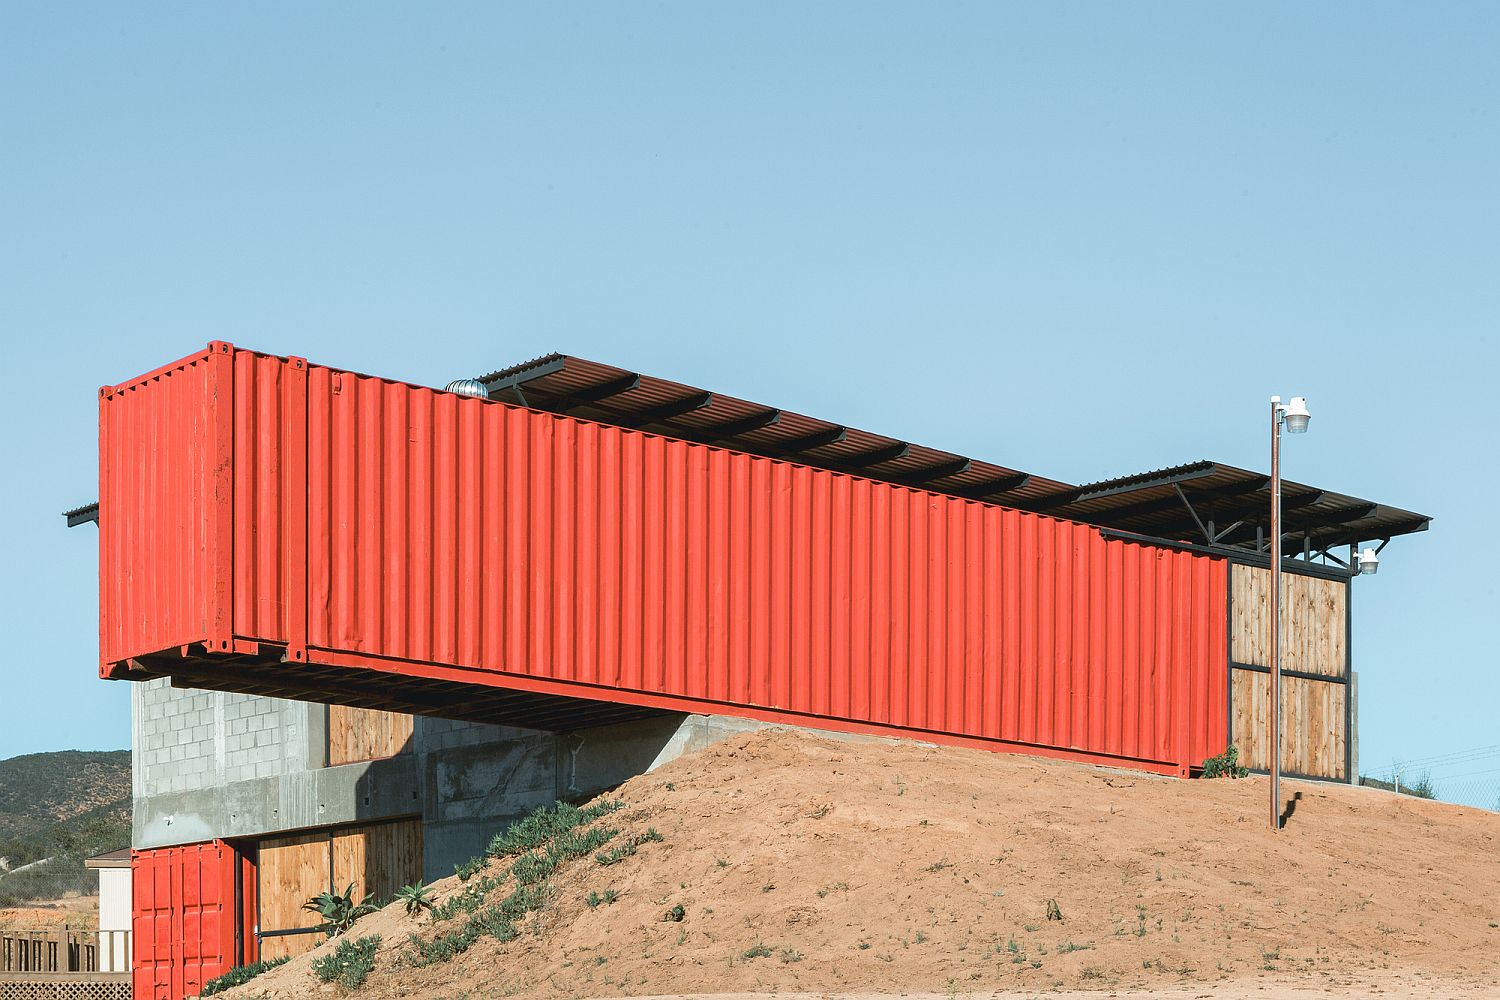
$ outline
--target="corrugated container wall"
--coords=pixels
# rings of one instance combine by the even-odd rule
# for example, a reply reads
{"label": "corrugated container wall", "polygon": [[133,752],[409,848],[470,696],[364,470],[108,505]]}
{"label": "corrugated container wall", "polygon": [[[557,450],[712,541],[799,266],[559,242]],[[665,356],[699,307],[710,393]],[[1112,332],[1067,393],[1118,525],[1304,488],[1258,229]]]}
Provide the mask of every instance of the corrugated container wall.
{"label": "corrugated container wall", "polygon": [[105,664],[188,641],[226,650],[237,640],[288,644],[288,659],[368,667],[589,698],[1035,750],[1179,773],[1225,746],[1227,564],[1202,554],[1112,540],[1088,526],[662,437],[214,345],[206,353],[104,395],[101,421],[104,573],[124,577],[101,588]]}
{"label": "corrugated container wall", "polygon": [[197,994],[208,980],[224,974],[233,964],[235,854],[222,840],[207,843],[135,852],[132,859],[132,931],[134,954],[132,989],[134,1000],[177,1000]]}

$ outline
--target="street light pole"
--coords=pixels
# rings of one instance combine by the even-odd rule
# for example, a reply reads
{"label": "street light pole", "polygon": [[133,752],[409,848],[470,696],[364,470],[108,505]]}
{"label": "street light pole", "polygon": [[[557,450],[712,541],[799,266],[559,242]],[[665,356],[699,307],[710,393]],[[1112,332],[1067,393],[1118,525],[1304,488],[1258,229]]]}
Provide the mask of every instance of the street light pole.
{"label": "street light pole", "polygon": [[1280,631],[1281,617],[1281,524],[1280,432],[1282,412],[1279,397],[1272,396],[1271,405],[1271,435],[1270,588],[1270,649],[1271,671],[1270,710],[1270,824],[1273,831],[1280,830],[1280,790],[1281,734],[1280,717],[1281,683]]}
{"label": "street light pole", "polygon": [[1280,830],[1280,778],[1282,745],[1281,734],[1281,562],[1281,500],[1280,433],[1284,422],[1288,433],[1305,433],[1310,420],[1305,398],[1293,396],[1288,404],[1282,404],[1279,396],[1272,396],[1271,401],[1271,499],[1270,526],[1270,666],[1271,670],[1269,754],[1270,760],[1270,824],[1273,831]]}

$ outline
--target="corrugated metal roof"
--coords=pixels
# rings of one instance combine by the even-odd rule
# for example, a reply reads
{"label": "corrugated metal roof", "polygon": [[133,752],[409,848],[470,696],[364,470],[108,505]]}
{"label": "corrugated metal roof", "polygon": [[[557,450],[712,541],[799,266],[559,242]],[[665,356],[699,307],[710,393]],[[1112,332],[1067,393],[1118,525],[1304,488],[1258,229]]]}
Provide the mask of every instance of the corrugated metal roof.
{"label": "corrugated metal roof", "polygon": [[[1161,538],[1251,549],[1262,543],[1269,516],[1269,476],[1207,460],[1077,486],[1012,468],[574,356],[552,353],[481,377],[494,396],[552,412],[561,413],[961,497],[1050,514],[1062,518]],[[1426,529],[1431,517],[1296,482],[1283,481],[1283,550],[1289,553],[1382,539]]]}
{"label": "corrugated metal roof", "polygon": [[481,377],[496,398],[615,425],[644,429],[670,436],[954,495],[1016,506],[1068,488],[1066,484],[1007,467],[770,406],[577,357],[552,354]]}
{"label": "corrugated metal roof", "polygon": [[[1205,460],[1194,463],[1092,483],[1047,498],[1030,508],[1057,516],[1155,536],[1235,547],[1254,547],[1269,526],[1270,478],[1262,473]],[[1286,479],[1282,480],[1283,552],[1294,553],[1309,547],[1315,551],[1425,530],[1432,518],[1410,511]]]}

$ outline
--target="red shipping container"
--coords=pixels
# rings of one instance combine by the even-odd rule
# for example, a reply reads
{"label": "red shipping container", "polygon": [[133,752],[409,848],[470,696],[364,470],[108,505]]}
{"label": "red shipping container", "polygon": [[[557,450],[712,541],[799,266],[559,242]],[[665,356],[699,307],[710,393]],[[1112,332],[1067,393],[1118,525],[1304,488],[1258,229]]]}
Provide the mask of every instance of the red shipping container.
{"label": "red shipping container", "polygon": [[177,1000],[197,994],[206,982],[227,972],[235,963],[235,852],[223,840],[132,853],[132,931],[134,954],[132,993],[135,1000]]}
{"label": "red shipping container", "polygon": [[[143,656],[157,673],[237,655],[290,690],[337,700],[313,664],[399,680],[744,717],[1061,756],[1179,774],[1225,747],[1227,563],[1199,553],[1105,538],[1098,528],[843,474],[216,345],[101,395],[101,653],[106,676],[132,676]],[[230,687],[245,666],[214,682]]]}

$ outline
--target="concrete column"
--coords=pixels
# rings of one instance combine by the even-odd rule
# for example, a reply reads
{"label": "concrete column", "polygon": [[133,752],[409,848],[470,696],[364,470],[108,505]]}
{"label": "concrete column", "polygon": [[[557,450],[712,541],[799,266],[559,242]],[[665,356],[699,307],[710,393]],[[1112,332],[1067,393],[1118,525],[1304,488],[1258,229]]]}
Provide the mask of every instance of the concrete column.
{"label": "concrete column", "polygon": [[329,766],[329,705],[308,702],[305,707],[306,751],[306,768],[315,769]]}
{"label": "concrete column", "polygon": [[1350,731],[1347,736],[1350,747],[1350,771],[1349,780],[1351,784],[1359,784],[1359,730],[1358,673],[1351,670],[1347,694],[1350,701],[1349,724]]}

